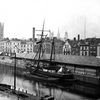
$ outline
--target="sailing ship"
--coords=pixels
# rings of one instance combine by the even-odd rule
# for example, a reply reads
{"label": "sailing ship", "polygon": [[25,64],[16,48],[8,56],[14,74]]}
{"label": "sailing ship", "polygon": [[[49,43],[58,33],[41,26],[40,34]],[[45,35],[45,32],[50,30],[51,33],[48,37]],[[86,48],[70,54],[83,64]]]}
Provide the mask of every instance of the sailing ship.
{"label": "sailing ship", "polygon": [[54,82],[58,82],[56,83],[61,82],[59,83],[64,82],[70,82],[74,81],[74,77],[72,73],[66,68],[65,68],[62,66],[56,65],[53,61],[53,54],[55,57],[55,50],[54,41],[54,37],[52,40],[52,45],[51,49],[50,60],[49,59],[48,63],[41,63],[41,54],[43,57],[42,46],[43,48],[44,37],[43,39],[44,33],[43,35],[44,31],[44,23],[43,25],[42,32],[40,40],[38,43],[39,47],[38,52],[36,55],[38,55],[38,58],[36,63],[35,64],[35,60],[34,58],[34,63],[33,65],[28,63],[27,63],[25,67],[26,67],[26,69],[31,73],[29,74],[33,75],[33,79],[35,76],[35,80],[37,78],[43,80],[43,81]]}

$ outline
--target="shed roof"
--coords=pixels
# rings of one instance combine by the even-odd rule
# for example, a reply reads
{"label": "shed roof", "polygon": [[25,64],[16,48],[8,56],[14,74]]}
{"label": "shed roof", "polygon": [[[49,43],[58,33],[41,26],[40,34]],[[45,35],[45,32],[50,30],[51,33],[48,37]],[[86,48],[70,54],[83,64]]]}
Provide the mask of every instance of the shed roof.
{"label": "shed roof", "polygon": [[[93,57],[87,56],[79,56],[67,55],[57,54],[55,57],[54,63],[55,62],[62,63],[72,65],[76,65],[85,66],[83,67],[88,66],[94,68],[95,67],[100,68],[100,58]],[[27,53],[23,54],[17,54],[18,59],[19,58],[34,59],[34,58],[36,54],[37,53],[25,54]],[[50,58],[50,54],[46,54],[40,58],[42,59],[40,60],[49,60]],[[35,59],[38,59],[38,55],[37,55]]]}
{"label": "shed roof", "polygon": [[69,64],[78,65],[86,66],[90,66],[93,67],[91,66],[99,67],[100,65],[100,59],[95,57],[85,56],[79,56],[65,55],[57,55],[56,60],[56,61]]}

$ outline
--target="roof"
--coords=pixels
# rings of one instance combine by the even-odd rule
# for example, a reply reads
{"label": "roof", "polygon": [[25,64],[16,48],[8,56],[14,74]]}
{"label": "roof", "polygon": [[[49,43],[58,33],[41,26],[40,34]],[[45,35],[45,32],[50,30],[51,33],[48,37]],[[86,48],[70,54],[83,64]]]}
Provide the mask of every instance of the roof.
{"label": "roof", "polygon": [[[93,68],[97,68],[95,67],[100,68],[100,58],[93,57],[87,56],[79,56],[67,55],[57,54],[55,57],[55,61],[54,62],[62,63],[72,65],[80,66],[87,67],[87,66]],[[17,55],[18,58],[25,58],[30,59],[34,59],[34,58],[36,54],[37,53],[25,54],[24,53],[22,54]],[[50,54],[46,54],[40,58],[43,60],[46,60],[50,59]],[[35,58],[38,59],[38,56]]]}
{"label": "roof", "polygon": [[88,66],[92,66],[99,67],[100,65],[100,59],[95,57],[85,56],[79,56],[65,55],[57,55],[56,57],[56,61],[69,64],[78,65]]}

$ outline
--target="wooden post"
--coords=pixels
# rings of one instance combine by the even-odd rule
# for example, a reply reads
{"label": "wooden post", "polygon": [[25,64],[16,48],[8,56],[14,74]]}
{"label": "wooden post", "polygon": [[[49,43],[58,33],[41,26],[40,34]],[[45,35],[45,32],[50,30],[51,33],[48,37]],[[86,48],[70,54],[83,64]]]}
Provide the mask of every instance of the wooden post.
{"label": "wooden post", "polygon": [[75,74],[76,67],[75,65],[74,68],[74,72]]}
{"label": "wooden post", "polygon": [[95,71],[96,69],[96,78],[98,75],[98,69],[96,67]]}
{"label": "wooden post", "polygon": [[14,53],[15,57],[14,70],[14,92],[16,89],[16,53]]}

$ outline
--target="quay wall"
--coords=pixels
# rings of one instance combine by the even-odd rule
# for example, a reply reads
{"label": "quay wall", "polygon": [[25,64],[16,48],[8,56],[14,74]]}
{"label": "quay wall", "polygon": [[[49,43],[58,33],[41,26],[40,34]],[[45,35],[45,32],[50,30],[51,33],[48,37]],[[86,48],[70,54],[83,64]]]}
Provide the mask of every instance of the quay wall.
{"label": "quay wall", "polygon": [[78,81],[87,83],[96,85],[100,85],[100,78],[99,77],[95,77],[86,75],[78,74],[74,74],[75,79]]}
{"label": "quay wall", "polygon": [[[14,74],[14,65],[13,64],[5,63],[1,63],[0,61],[0,73],[4,73],[3,72],[7,73]],[[16,66],[16,75],[22,75],[24,71],[25,73],[26,69],[19,66]]]}

